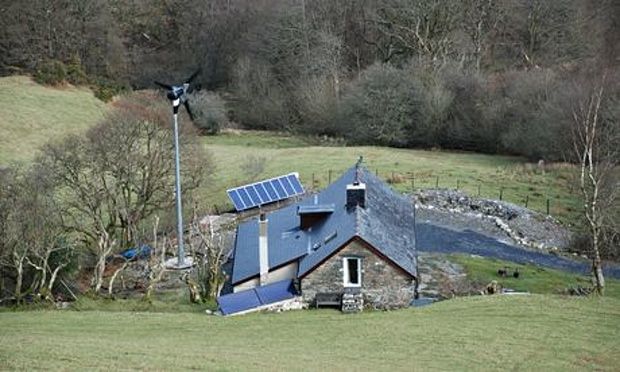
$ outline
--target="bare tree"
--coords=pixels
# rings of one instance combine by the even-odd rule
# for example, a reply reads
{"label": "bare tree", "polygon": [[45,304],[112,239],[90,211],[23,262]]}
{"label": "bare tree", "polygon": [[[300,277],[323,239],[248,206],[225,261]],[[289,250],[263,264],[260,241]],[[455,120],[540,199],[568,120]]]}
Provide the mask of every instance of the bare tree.
{"label": "bare tree", "polygon": [[617,128],[618,124],[615,120],[607,121],[602,119],[601,114],[605,91],[606,77],[605,72],[600,81],[590,88],[585,88],[585,93],[573,105],[571,114],[573,119],[572,134],[574,153],[579,162],[579,184],[583,199],[584,207],[584,216],[587,222],[588,234],[591,241],[592,270],[595,287],[598,294],[604,294],[605,283],[601,258],[601,241],[605,218],[604,210],[611,205],[617,193],[617,184],[613,183],[612,175],[618,165],[618,157],[620,145]]}
{"label": "bare tree", "polygon": [[[166,259],[166,253],[168,241],[165,236],[161,245],[161,250],[159,255],[154,254],[150,256],[147,265],[147,286],[144,297],[143,299],[148,302],[152,302],[152,297],[155,287],[155,285],[161,281],[166,271],[166,267],[165,263]],[[158,240],[159,217],[156,215],[153,227],[153,247],[156,251],[159,247]]]}
{"label": "bare tree", "polygon": [[51,293],[58,275],[71,261],[72,249],[62,228],[56,204],[53,197],[53,189],[46,178],[46,174],[40,170],[13,169],[5,174],[0,185],[0,231],[0,265],[10,268],[14,273],[14,297],[19,302],[23,294],[24,285],[29,285],[28,291],[44,299],[51,299]]}
{"label": "bare tree", "polygon": [[[135,243],[139,226],[156,212],[173,205],[174,199],[172,191],[174,176],[172,139],[166,114],[143,101],[158,98],[153,96],[116,103],[121,108],[107,117],[105,121],[90,130],[85,137],[72,136],[57,144],[50,144],[44,150],[44,155],[38,159],[38,165],[51,171],[54,176],[58,191],[63,197],[63,220],[65,228],[77,234],[86,248],[90,250],[96,261],[92,281],[92,288],[97,294],[101,288],[107,257],[116,250]],[[183,191],[188,195],[200,185],[211,163],[199,144],[192,135],[186,132],[181,137]]]}
{"label": "bare tree", "polygon": [[191,247],[195,261],[195,271],[202,296],[206,299],[214,299],[219,295],[225,280],[221,267],[226,257],[225,253],[228,247],[226,243],[226,233],[234,227],[236,221],[228,222],[217,226],[210,215],[200,219],[195,214],[191,226],[192,241]]}
{"label": "bare tree", "polygon": [[377,10],[375,22],[380,31],[390,43],[394,51],[391,55],[397,54],[416,55],[422,60],[427,60],[434,64],[441,64],[445,63],[449,55],[453,53],[454,37],[453,33],[457,28],[458,6],[458,2],[433,0],[426,1],[414,0],[394,0],[388,2]]}
{"label": "bare tree", "polygon": [[471,54],[473,58],[476,71],[480,71],[481,67],[482,58],[488,45],[488,35],[496,29],[500,20],[497,3],[492,0],[467,0],[463,2],[463,14],[462,25],[471,42],[472,46]]}

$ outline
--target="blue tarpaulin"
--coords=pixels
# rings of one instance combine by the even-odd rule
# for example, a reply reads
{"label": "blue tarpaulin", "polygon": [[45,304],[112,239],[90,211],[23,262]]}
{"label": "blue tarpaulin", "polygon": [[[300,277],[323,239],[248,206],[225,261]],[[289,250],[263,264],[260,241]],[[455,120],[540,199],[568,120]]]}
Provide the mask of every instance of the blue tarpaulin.
{"label": "blue tarpaulin", "polygon": [[143,245],[138,248],[130,248],[118,254],[127,260],[140,259],[148,258],[150,255],[152,250],[150,246],[146,245]]}
{"label": "blue tarpaulin", "polygon": [[277,282],[240,292],[233,293],[218,297],[217,301],[220,309],[223,315],[228,315],[244,311],[296,297],[297,293],[293,284],[293,280],[284,280]]}

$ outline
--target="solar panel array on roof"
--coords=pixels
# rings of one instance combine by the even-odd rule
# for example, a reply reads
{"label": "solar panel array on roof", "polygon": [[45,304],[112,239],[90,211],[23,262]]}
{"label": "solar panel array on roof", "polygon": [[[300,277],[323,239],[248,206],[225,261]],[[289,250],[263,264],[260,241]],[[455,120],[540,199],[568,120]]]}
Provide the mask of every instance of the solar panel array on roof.
{"label": "solar panel array on roof", "polygon": [[273,202],[283,200],[298,195],[303,194],[304,190],[299,179],[298,172],[285,175],[243,186],[227,190],[227,193],[237,211],[241,211],[249,209]]}
{"label": "solar panel array on roof", "polygon": [[217,299],[220,310],[224,315],[228,315],[249,310],[266,305],[289,299],[295,297],[297,293],[294,287],[292,279],[285,280],[239,292],[221,296]]}

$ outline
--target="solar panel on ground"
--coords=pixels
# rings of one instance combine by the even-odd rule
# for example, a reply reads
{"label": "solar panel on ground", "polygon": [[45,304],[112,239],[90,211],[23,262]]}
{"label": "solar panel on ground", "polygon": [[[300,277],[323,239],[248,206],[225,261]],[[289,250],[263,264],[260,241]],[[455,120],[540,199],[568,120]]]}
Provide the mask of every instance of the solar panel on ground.
{"label": "solar panel on ground", "polygon": [[217,298],[219,308],[223,315],[228,315],[245,311],[266,305],[290,299],[297,295],[292,279],[285,280],[239,292],[221,296]]}
{"label": "solar panel on ground", "polygon": [[273,202],[285,199],[305,193],[300,181],[298,173],[291,173],[286,175],[227,190],[227,193],[237,211],[242,211]]}

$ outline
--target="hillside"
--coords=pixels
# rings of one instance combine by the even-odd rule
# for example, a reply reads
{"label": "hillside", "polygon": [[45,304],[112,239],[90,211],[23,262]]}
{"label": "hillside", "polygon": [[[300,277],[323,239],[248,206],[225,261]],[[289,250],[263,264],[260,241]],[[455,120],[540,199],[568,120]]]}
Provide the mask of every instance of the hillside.
{"label": "hillside", "polygon": [[[212,180],[202,191],[200,197],[206,207],[216,206],[219,211],[227,210],[232,207],[226,196],[225,189],[252,181],[293,171],[299,172],[306,189],[316,189],[326,186],[330,179],[335,180],[344,170],[353,165],[359,156],[364,156],[365,165],[393,184],[396,189],[409,192],[412,188],[458,188],[472,195],[496,199],[501,195],[504,200],[521,205],[527,203],[530,208],[545,212],[548,198],[550,213],[566,222],[574,221],[579,207],[571,185],[570,169],[564,166],[550,166],[544,171],[518,157],[479,154],[470,152],[430,151],[371,146],[336,146],[340,143],[311,137],[300,137],[269,132],[251,131],[228,131],[216,136],[204,137],[205,148],[215,156],[217,168]],[[0,77],[0,165],[32,159],[38,148],[51,139],[82,131],[101,119],[106,109],[106,105],[96,99],[89,90],[70,87],[51,88],[38,85],[26,76]]]}
{"label": "hillside", "polygon": [[89,369],[94,368],[164,370],[174,369],[229,370],[459,370],[615,370],[620,362],[620,347],[616,340],[620,329],[620,300],[608,298],[573,298],[533,295],[459,298],[425,307],[389,312],[366,312],[355,316],[329,310],[263,314],[226,318],[189,313],[92,312],[47,311],[0,313],[0,364],[3,369]]}
{"label": "hillside", "polygon": [[25,76],[0,77],[0,165],[7,164],[13,161],[26,161],[32,158],[39,147],[50,139],[58,138],[67,134],[80,132],[92,125],[102,118],[105,111],[105,104],[95,98],[90,90],[84,88],[64,87],[54,88],[41,86]]}
{"label": "hillside", "polygon": [[[205,205],[217,205],[219,209],[227,209],[232,207],[224,191],[230,187],[294,171],[299,172],[304,186],[308,189],[325,187],[329,183],[331,169],[331,181],[335,180],[346,169],[354,165],[359,156],[363,156],[365,165],[400,191],[409,192],[413,185],[416,189],[427,188],[458,188],[471,194],[498,200],[501,192],[502,199],[522,206],[528,198],[528,207],[546,213],[546,200],[550,199],[550,213],[566,222],[573,221],[579,208],[576,197],[571,186],[570,166],[550,166],[544,171],[518,157],[479,154],[470,152],[432,151],[370,146],[334,146],[329,143],[324,144],[315,139],[307,139],[266,132],[233,131],[205,138],[205,147],[215,156],[217,168],[214,180],[207,188],[202,196]],[[248,167],[256,171],[253,175],[247,173]],[[249,167],[252,162],[263,165]]]}

